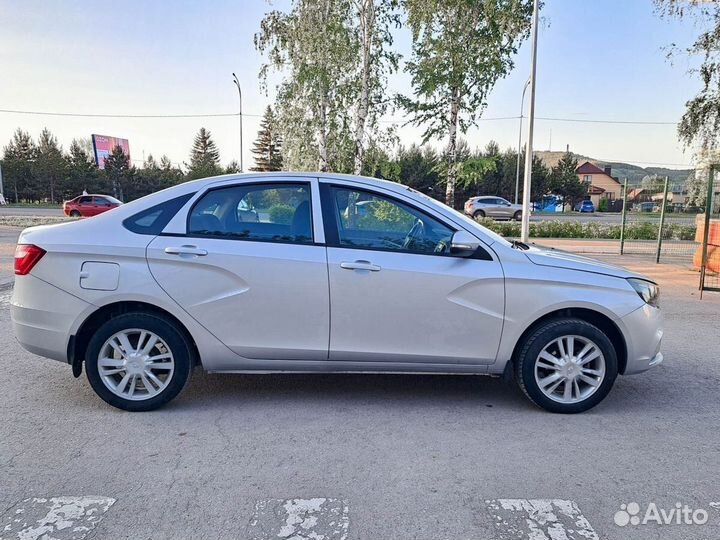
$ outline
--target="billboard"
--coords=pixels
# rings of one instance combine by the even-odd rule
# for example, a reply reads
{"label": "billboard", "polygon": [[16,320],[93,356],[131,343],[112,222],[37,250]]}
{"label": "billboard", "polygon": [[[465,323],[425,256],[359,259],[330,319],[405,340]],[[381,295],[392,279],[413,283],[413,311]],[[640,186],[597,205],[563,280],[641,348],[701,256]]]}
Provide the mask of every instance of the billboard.
{"label": "billboard", "polygon": [[104,161],[112,152],[116,146],[120,146],[130,161],[129,143],[127,139],[119,138],[95,134],[91,134],[96,163],[99,169],[104,169]]}

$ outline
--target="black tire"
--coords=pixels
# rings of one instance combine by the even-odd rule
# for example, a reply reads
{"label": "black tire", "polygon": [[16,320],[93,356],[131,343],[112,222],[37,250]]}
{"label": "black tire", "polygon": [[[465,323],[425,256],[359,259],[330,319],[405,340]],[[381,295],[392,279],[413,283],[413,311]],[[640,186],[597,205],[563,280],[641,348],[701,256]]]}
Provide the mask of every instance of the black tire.
{"label": "black tire", "polygon": [[486,215],[484,211],[482,210],[478,210],[473,213],[473,217],[475,220],[484,218]]}
{"label": "black tire", "polygon": [[[581,319],[569,318],[549,320],[536,328],[524,339],[520,346],[519,352],[515,360],[515,377],[520,388],[531,401],[543,409],[554,413],[573,414],[587,411],[602,401],[609,393],[617,376],[618,370],[617,354],[612,343],[605,333],[595,326]],[[540,388],[535,378],[535,365],[542,350],[554,340],[562,336],[579,336],[592,340],[600,350],[605,360],[605,375],[598,388],[584,400],[573,403],[561,403],[546,396]]]}
{"label": "black tire", "polygon": [[72,210],[69,215],[71,216],[69,217],[81,217],[81,213],[77,210]]}
{"label": "black tire", "polygon": [[[192,363],[191,345],[175,324],[159,316],[140,312],[123,314],[113,318],[101,325],[92,337],[87,347],[85,360],[87,377],[93,389],[99,397],[112,406],[129,411],[150,411],[165,405],[181,392],[190,378]],[[101,349],[107,340],[116,333],[128,329],[139,329],[151,331],[161,338],[171,350],[175,364],[173,373],[167,386],[156,395],[146,399],[137,401],[123,398],[112,392],[104,383],[99,372],[98,362]]]}
{"label": "black tire", "polygon": [[518,211],[514,213],[513,219],[516,221],[521,221],[522,217],[522,211]]}

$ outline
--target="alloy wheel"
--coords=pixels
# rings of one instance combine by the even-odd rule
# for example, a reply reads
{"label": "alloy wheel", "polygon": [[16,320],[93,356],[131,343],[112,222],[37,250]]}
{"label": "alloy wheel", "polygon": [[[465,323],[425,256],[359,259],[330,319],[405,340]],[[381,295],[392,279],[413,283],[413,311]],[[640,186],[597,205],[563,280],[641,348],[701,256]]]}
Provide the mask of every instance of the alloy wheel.
{"label": "alloy wheel", "polygon": [[120,331],[112,335],[103,345],[98,356],[98,372],[105,386],[114,394],[125,399],[136,401],[150,399],[165,390],[170,382],[174,373],[175,365],[173,354],[166,342],[158,335],[148,330],[134,328]]}
{"label": "alloy wheel", "polygon": [[601,385],[604,379],[606,371],[605,359],[599,346],[587,337],[575,335],[566,335],[554,339],[542,349],[535,362],[534,372],[537,385],[543,394],[554,401],[566,404],[577,403],[585,400],[595,393]]}

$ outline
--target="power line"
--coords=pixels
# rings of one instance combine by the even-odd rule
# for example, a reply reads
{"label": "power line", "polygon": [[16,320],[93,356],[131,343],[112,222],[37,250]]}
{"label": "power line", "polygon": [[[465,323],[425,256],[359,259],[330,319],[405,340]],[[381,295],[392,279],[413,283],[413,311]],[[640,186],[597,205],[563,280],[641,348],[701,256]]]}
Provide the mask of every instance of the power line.
{"label": "power line", "polygon": [[[238,117],[240,113],[214,113],[192,114],[166,114],[162,115],[118,114],[102,114],[80,113],[50,112],[52,111],[30,111],[22,110],[0,109],[0,113],[46,116],[75,117],[102,118],[200,118],[223,117]],[[243,116],[261,117],[263,115],[243,113]]]}
{"label": "power line", "polygon": [[[238,112],[227,113],[165,114],[118,114],[80,113],[45,111],[6,109],[0,109],[0,113],[25,115],[71,117],[102,118],[133,118],[166,119],[235,117],[239,116]],[[663,121],[621,120],[591,119],[586,119],[555,117],[536,117],[536,120],[579,123],[619,124],[630,125],[677,125],[677,122]],[[476,119],[480,121],[496,121],[519,120],[521,116],[503,116],[501,117],[488,117]],[[384,123],[400,123],[407,122],[411,118],[388,118],[378,120]],[[243,116],[254,117],[262,117],[262,114],[243,113]]]}

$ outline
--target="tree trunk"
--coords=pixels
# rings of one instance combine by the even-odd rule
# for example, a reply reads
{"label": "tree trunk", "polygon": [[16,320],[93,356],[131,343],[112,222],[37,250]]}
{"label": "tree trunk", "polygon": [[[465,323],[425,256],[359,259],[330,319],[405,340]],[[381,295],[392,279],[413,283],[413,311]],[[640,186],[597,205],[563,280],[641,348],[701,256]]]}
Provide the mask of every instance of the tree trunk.
{"label": "tree trunk", "polygon": [[364,156],[364,138],[366,121],[369,110],[370,75],[371,65],[371,52],[375,22],[375,9],[374,0],[360,0],[358,13],[360,24],[360,29],[362,60],[361,85],[361,93],[358,107],[356,113],[355,143],[354,174],[361,174]]}
{"label": "tree trunk", "polygon": [[458,87],[451,87],[451,102],[450,106],[448,154],[448,168],[446,190],[446,204],[454,209],[455,199],[455,189],[457,178],[457,136],[458,120],[460,100],[460,93]]}
{"label": "tree trunk", "polygon": [[323,102],[319,107],[320,130],[318,144],[318,153],[319,163],[318,167],[321,172],[328,172],[327,139],[327,121],[326,106]]}

